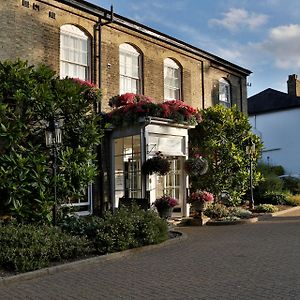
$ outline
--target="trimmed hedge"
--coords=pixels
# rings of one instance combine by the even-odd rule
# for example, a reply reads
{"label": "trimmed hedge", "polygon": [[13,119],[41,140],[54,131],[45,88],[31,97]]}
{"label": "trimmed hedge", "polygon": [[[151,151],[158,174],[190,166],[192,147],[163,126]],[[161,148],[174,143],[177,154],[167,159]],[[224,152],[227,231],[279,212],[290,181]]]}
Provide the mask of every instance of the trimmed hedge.
{"label": "trimmed hedge", "polygon": [[12,223],[5,224],[0,222],[0,267],[10,271],[25,272],[50,266],[50,262],[58,262],[88,255],[93,253],[104,254],[162,242],[168,239],[168,227],[166,222],[157,216],[156,212],[150,211],[144,211],[134,207],[129,209],[123,208],[118,210],[113,214],[108,211],[103,218],[95,217],[96,216],[83,218],[72,216],[66,217],[60,225],[61,227],[53,227],[37,225],[27,225]]}
{"label": "trimmed hedge", "polygon": [[280,205],[284,205],[286,204],[288,200],[288,196],[286,193],[274,192],[267,192],[259,198],[254,201],[258,204],[265,204]]}
{"label": "trimmed hedge", "polygon": [[65,260],[84,256],[93,252],[91,244],[85,237],[72,236],[62,232],[60,228],[47,226],[12,224],[0,225],[0,267],[10,271],[25,272],[42,268],[49,266],[51,262],[57,262]]}
{"label": "trimmed hedge", "polygon": [[60,225],[63,231],[73,235],[85,236],[92,241],[97,253],[104,254],[152,244],[156,244],[165,241],[168,237],[168,227],[166,222],[158,217],[156,213],[152,211],[144,211],[135,207],[129,208],[121,208],[113,214],[109,212],[106,213],[103,218],[95,217],[79,218],[74,216],[68,217]]}

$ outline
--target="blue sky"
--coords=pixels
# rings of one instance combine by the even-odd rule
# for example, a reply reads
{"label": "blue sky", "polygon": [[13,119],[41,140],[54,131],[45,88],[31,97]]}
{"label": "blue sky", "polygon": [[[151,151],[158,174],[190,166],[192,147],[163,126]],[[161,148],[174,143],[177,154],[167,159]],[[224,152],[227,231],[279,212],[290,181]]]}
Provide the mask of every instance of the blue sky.
{"label": "blue sky", "polygon": [[289,74],[300,74],[300,0],[189,0],[87,0],[109,10],[112,4],[116,13],[131,19],[200,48],[253,71],[247,82],[252,83],[248,90],[248,97],[269,87],[286,93],[286,82]]}

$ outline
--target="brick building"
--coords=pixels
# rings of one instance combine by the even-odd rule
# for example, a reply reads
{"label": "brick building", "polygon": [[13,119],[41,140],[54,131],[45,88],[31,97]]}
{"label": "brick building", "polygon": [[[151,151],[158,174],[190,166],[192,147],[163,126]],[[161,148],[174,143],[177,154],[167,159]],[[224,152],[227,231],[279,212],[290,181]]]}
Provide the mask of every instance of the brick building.
{"label": "brick building", "polygon": [[42,63],[49,65],[62,77],[75,77],[94,82],[101,88],[103,96],[102,105],[102,110],[108,110],[108,99],[118,94],[129,92],[144,94],[158,100],[180,99],[191,105],[200,109],[220,103],[227,107],[236,104],[241,111],[247,113],[246,79],[250,71],[214,55],[136,22],[85,1],[76,0],[7,0],[0,2],[0,60],[19,58],[35,65]]}

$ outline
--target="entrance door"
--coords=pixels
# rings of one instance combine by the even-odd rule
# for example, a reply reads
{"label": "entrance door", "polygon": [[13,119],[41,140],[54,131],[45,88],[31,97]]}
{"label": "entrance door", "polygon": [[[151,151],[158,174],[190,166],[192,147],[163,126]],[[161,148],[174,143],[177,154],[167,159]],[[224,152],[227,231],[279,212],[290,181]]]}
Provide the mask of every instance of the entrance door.
{"label": "entrance door", "polygon": [[183,182],[182,157],[167,157],[170,162],[170,171],[167,175],[163,176],[157,176],[156,187],[156,199],[166,194],[172,197],[177,199],[178,204],[173,210],[174,213],[182,213],[183,209],[183,192],[184,186]]}

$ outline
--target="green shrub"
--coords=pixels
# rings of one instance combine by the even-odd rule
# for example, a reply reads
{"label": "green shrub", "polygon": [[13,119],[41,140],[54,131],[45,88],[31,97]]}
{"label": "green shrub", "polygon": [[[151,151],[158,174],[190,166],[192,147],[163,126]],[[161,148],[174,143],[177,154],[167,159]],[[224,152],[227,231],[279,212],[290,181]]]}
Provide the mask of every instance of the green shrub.
{"label": "green shrub", "polygon": [[294,195],[299,194],[300,192],[300,179],[292,177],[285,177],[280,179],[283,181],[283,189],[288,191]]}
{"label": "green shrub", "polygon": [[160,243],[168,238],[168,232],[167,223],[161,219],[153,211],[144,211],[136,207],[132,207],[130,208],[119,208],[113,215],[110,211],[106,213],[103,218],[95,217],[84,218],[68,217],[62,222],[61,227],[64,231],[74,235],[85,236],[92,241],[98,253],[102,254],[129,249],[146,245]]}
{"label": "green shrub", "polygon": [[262,173],[264,176],[270,174],[272,174],[278,176],[283,175],[285,172],[284,168],[280,165],[275,166],[273,165],[268,164],[260,162],[257,166],[258,171]]}
{"label": "green shrub", "polygon": [[220,105],[217,105],[201,110],[202,121],[193,129],[189,130],[189,148],[191,154],[201,154],[207,161],[209,166],[207,172],[201,176],[192,176],[190,179],[192,189],[206,190],[212,193],[217,197],[225,190],[230,196],[230,205],[237,205],[241,203],[242,197],[249,188],[249,169],[250,161],[245,149],[249,142],[254,143],[256,147],[256,152],[252,155],[253,177],[253,184],[255,187],[260,180],[260,176],[256,171],[256,164],[261,152],[262,144],[260,138],[251,132],[251,126],[247,117],[235,106],[230,109],[227,109]]}
{"label": "green shrub", "polygon": [[244,219],[249,218],[252,216],[252,212],[246,209],[239,207],[231,207],[230,209],[229,207],[229,212],[231,216],[233,216]]}
{"label": "green shrub", "polygon": [[278,209],[278,208],[271,204],[261,204],[255,207],[255,209],[256,212],[268,213],[272,213],[277,211]]}
{"label": "green shrub", "polygon": [[0,226],[0,243],[1,247],[0,258],[0,266],[11,271],[24,272],[47,267],[52,262],[61,261],[65,259],[70,259],[90,254],[92,250],[90,242],[83,237],[74,237],[62,232],[59,228],[53,227],[30,225],[18,225],[14,223]]}
{"label": "green shrub", "polygon": [[51,211],[54,199],[53,194],[54,181],[52,175],[52,159],[51,151],[45,147],[45,130],[49,123],[54,119],[63,121],[62,133],[63,137],[63,145],[58,149],[57,170],[57,202],[63,202],[80,199],[85,196],[88,185],[95,177],[97,173],[97,169],[95,148],[99,144],[102,131],[98,124],[99,117],[91,109],[100,99],[100,92],[88,84],[84,84],[67,78],[60,80],[50,68],[45,66],[34,68],[25,62],[20,61],[12,62],[0,62],[0,196],[0,211],[11,214],[21,222],[33,222],[50,223],[52,216]]}
{"label": "green shrub", "polygon": [[229,212],[228,208],[224,205],[220,203],[216,202],[215,203],[209,204],[203,213],[207,216],[212,219],[218,219],[223,218],[229,216]]}
{"label": "green shrub", "polygon": [[261,204],[269,204],[278,205],[282,205],[286,204],[288,197],[286,193],[272,192],[267,192],[258,199],[257,198],[256,203]]}
{"label": "green shrub", "polygon": [[271,192],[282,192],[283,188],[283,182],[277,175],[271,174],[266,174],[268,175],[264,175],[264,179],[263,180],[257,187],[254,192],[255,194],[255,198],[259,198],[265,194]]}
{"label": "green shrub", "polygon": [[297,195],[288,195],[286,201],[286,205],[297,206],[299,206],[300,204],[300,196],[299,194]]}

